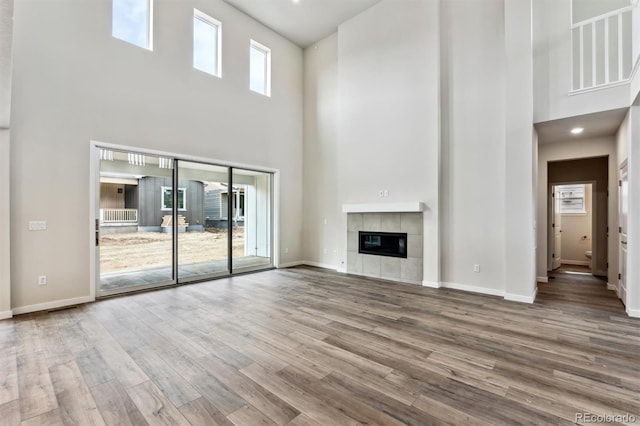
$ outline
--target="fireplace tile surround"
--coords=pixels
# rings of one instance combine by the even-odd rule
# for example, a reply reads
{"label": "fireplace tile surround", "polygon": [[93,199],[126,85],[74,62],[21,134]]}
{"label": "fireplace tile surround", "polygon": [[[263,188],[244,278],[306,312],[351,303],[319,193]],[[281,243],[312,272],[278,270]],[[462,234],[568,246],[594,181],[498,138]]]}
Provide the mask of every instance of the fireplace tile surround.
{"label": "fireplace tile surround", "polygon": [[[347,213],[347,273],[414,284],[421,284],[423,279],[423,215],[419,212],[404,213]],[[398,258],[365,254],[358,253],[358,231],[383,232],[398,232],[407,233],[407,258]]]}

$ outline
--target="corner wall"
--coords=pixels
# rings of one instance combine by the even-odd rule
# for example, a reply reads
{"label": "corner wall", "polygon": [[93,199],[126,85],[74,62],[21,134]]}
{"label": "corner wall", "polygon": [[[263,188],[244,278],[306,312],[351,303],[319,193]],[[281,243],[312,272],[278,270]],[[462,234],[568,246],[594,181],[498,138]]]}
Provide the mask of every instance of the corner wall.
{"label": "corner wall", "polygon": [[[506,165],[506,89],[504,15],[503,0],[488,0],[480,2],[462,1],[442,2],[441,22],[442,52],[441,62],[442,110],[442,245],[442,280],[445,286],[500,295],[505,293]],[[474,263],[480,265],[480,273],[473,272]]]}
{"label": "corner wall", "polygon": [[0,199],[4,200],[0,205],[0,319],[8,318],[12,316],[11,307],[11,284],[10,261],[10,164],[9,160],[10,156],[10,130],[0,128]]}
{"label": "corner wall", "polygon": [[309,264],[335,269],[339,269],[338,252],[339,241],[343,238],[337,231],[338,224],[343,220],[340,205],[338,201],[338,131],[337,127],[338,113],[338,34],[334,34],[305,49],[304,54],[304,123],[303,176],[304,185],[303,198],[303,259]]}
{"label": "corner wall", "polygon": [[[66,304],[90,299],[90,228],[89,156],[91,140],[279,170],[278,207],[280,211],[279,243],[281,263],[301,261],[302,205],[302,50],[221,0],[154,0],[154,52],[139,48],[111,37],[111,1],[33,0],[15,3],[14,59],[11,152],[11,259],[13,308],[23,312],[52,304]],[[222,79],[192,69],[192,23],[193,7],[222,21]],[[270,98],[249,91],[249,62],[248,47],[250,38],[269,46],[272,52],[272,94]],[[47,220],[47,231],[28,232],[29,220]],[[48,275],[47,286],[37,286],[37,275]]]}

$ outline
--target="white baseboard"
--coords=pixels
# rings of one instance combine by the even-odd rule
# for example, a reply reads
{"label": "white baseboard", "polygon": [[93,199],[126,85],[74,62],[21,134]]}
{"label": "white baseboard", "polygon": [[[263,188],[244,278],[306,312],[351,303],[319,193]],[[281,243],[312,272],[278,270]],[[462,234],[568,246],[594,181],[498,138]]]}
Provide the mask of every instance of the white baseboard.
{"label": "white baseboard", "polygon": [[446,282],[441,282],[439,287],[466,291],[469,292],[498,296],[504,296],[504,290],[494,289],[482,287],[461,284]]}
{"label": "white baseboard", "polygon": [[0,312],[0,320],[12,318],[13,314],[13,312],[11,311],[6,311],[4,312]]}
{"label": "white baseboard", "polygon": [[537,293],[537,286],[533,291],[532,295],[528,296],[512,294],[507,293],[504,295],[504,299],[510,301],[518,302],[522,303],[526,303],[530,304],[534,303]]}
{"label": "white baseboard", "polygon": [[548,283],[549,281],[549,277],[547,276],[539,276],[536,278],[537,282]]}
{"label": "white baseboard", "polygon": [[617,294],[617,290],[618,290],[616,285],[611,283],[607,283],[607,288],[608,290],[612,290],[616,291]]}
{"label": "white baseboard", "polygon": [[440,288],[441,286],[439,282],[434,282],[423,280],[422,282],[422,286],[432,288]]}
{"label": "white baseboard", "polygon": [[305,263],[302,261],[294,261],[292,262],[282,263],[276,266],[280,269],[283,268],[288,268],[302,265]]}
{"label": "white baseboard", "polygon": [[340,267],[335,270],[339,273],[342,273],[347,274],[348,272],[346,268],[347,267]]}
{"label": "white baseboard", "polygon": [[591,261],[581,261],[571,260],[561,259],[561,264],[571,265],[580,266],[589,266],[591,265]]}
{"label": "white baseboard", "polygon": [[304,260],[306,261],[302,261],[302,264],[306,265],[320,268],[333,270],[337,270],[337,268],[333,265],[321,263],[320,262],[310,261]]}
{"label": "white baseboard", "polygon": [[85,296],[76,298],[59,300],[51,302],[25,306],[13,309],[12,311],[13,315],[17,315],[60,308],[70,306],[87,303],[94,302],[96,298],[89,296]]}
{"label": "white baseboard", "polygon": [[629,317],[638,318],[640,318],[640,309],[631,309],[627,308],[626,311]]}

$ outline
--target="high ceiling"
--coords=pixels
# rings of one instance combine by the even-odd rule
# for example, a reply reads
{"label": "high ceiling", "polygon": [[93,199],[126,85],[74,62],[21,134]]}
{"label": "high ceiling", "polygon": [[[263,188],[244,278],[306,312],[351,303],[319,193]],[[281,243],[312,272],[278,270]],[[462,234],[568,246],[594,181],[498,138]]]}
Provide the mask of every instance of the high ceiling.
{"label": "high ceiling", "polygon": [[228,3],[302,47],[306,47],[319,40],[335,32],[340,24],[382,0],[247,0],[224,0]]}

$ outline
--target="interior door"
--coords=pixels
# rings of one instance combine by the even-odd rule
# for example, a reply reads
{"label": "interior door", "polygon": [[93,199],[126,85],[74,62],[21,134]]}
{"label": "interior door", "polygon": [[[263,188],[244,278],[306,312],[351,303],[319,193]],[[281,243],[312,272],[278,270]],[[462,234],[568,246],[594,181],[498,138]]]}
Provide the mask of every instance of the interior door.
{"label": "interior door", "polygon": [[627,246],[628,236],[627,232],[628,212],[628,180],[627,167],[625,163],[620,172],[619,191],[619,264],[619,297],[626,306],[626,292],[627,250]]}
{"label": "interior door", "polygon": [[561,265],[562,240],[561,235],[562,231],[561,224],[560,201],[561,201],[560,194],[560,190],[559,192],[555,186],[553,187],[552,217],[553,244],[552,251],[552,269],[554,270],[560,267]]}

